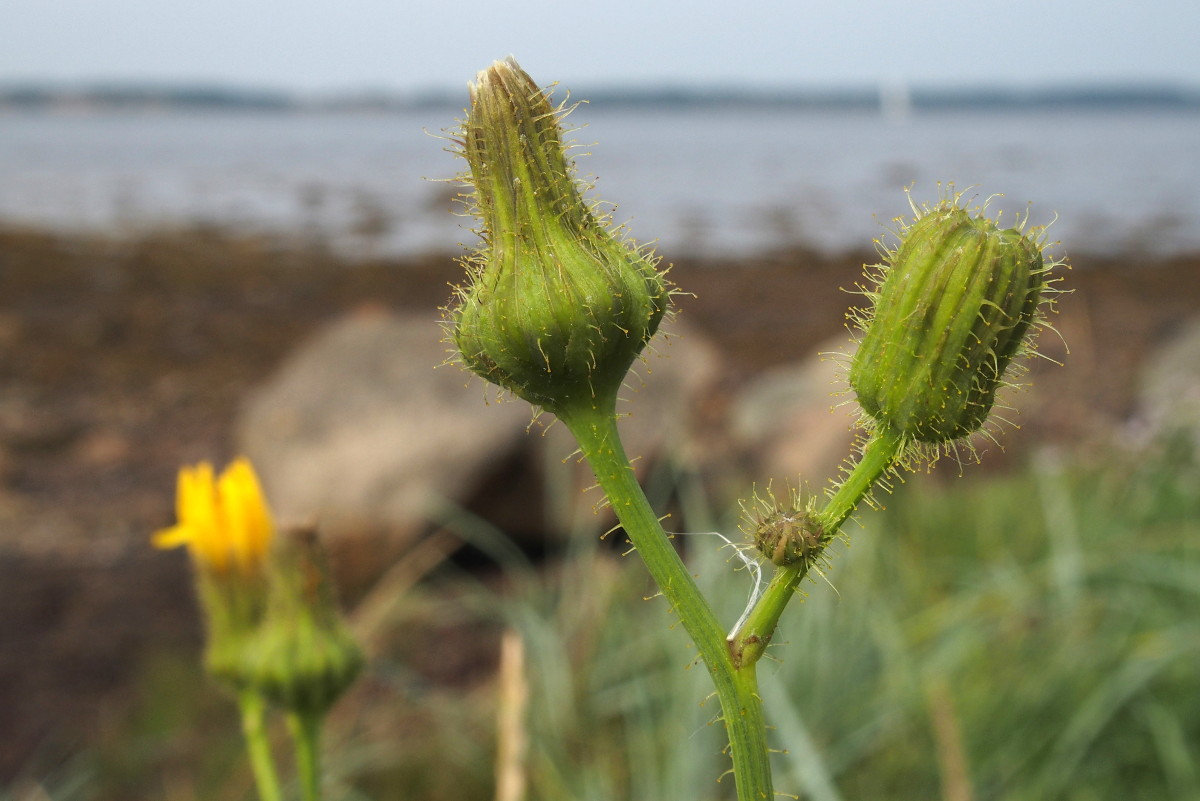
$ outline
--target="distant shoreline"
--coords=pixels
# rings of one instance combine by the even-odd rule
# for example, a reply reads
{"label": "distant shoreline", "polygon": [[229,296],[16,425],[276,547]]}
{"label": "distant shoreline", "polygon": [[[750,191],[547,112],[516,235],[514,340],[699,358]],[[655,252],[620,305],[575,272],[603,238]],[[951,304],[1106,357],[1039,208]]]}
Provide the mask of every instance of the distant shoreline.
{"label": "distant shoreline", "polygon": [[[352,245],[330,238],[287,229],[247,226],[203,220],[159,223],[153,222],[104,225],[51,225],[0,216],[0,249],[31,241],[52,249],[73,252],[137,251],[147,247],[185,250],[215,246],[272,254],[277,257],[319,266],[334,262],[341,268],[350,265],[399,266],[426,265],[443,261],[457,265],[460,258],[476,246],[470,241],[456,246],[420,247],[407,250]],[[822,247],[801,241],[767,245],[743,250],[706,250],[686,245],[653,245],[652,251],[668,263],[685,263],[726,269],[732,265],[775,265],[795,261],[875,263],[880,259],[877,249],[861,245]],[[1066,256],[1074,269],[1083,264],[1099,263],[1107,270],[1116,270],[1119,264],[1141,268],[1200,264],[1200,247],[1160,252],[1134,246],[1088,247],[1086,242],[1068,252],[1057,243],[1051,247],[1055,255]]]}
{"label": "distant shoreline", "polygon": [[[573,96],[587,99],[592,108],[621,109],[747,109],[880,111],[887,113],[914,111],[1127,110],[1200,112],[1200,88],[1168,84],[1122,85],[1098,84],[1019,88],[992,86],[945,88],[884,84],[879,86],[820,89],[765,89],[749,87],[702,88],[669,86],[643,88],[615,87],[580,88]],[[116,111],[245,111],[289,113],[342,111],[400,112],[441,108],[462,109],[466,92],[432,91],[409,93],[367,92],[314,96],[278,91],[203,85],[135,85],[119,83],[75,86],[28,83],[0,85],[0,112],[34,111],[72,113]]]}

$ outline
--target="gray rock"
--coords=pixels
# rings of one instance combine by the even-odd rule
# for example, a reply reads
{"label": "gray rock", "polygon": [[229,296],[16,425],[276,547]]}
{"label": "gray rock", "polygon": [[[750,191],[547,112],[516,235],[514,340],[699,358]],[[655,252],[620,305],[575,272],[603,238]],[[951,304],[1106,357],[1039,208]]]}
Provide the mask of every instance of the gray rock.
{"label": "gray rock", "polygon": [[843,335],[822,344],[818,353],[803,361],[767,372],[746,386],[733,401],[730,413],[730,430],[737,450],[746,455],[758,484],[773,480],[797,485],[797,477],[812,490],[822,487],[837,473],[839,465],[851,454],[858,409],[845,382],[843,365],[849,358],[830,354],[848,354],[852,345]]}
{"label": "gray rock", "polygon": [[1195,444],[1200,448],[1200,316],[1192,320],[1148,359],[1140,377],[1138,397],[1138,421],[1149,436],[1176,435],[1190,436]]}
{"label": "gray rock", "polygon": [[[548,495],[568,488],[568,498],[580,498],[576,490],[594,482],[587,467],[568,458],[577,447],[564,427],[546,414],[531,428],[532,408],[522,400],[497,401],[501,392],[450,363],[437,321],[428,317],[401,317],[379,310],[367,310],[337,321],[301,347],[246,401],[237,429],[241,449],[255,463],[278,518],[316,519],[325,535],[332,538],[385,528],[403,539],[426,525],[432,503],[479,501],[476,511],[519,538],[562,527],[562,519],[544,520],[545,509],[562,501]],[[695,419],[722,373],[716,349],[700,334],[675,321],[628,377],[620,406],[622,436],[637,467],[648,465],[668,451],[678,458],[696,458]],[[583,503],[600,501],[599,494],[588,494]]]}
{"label": "gray rock", "polygon": [[381,525],[398,532],[410,532],[423,525],[434,502],[441,498],[461,499],[492,463],[517,448],[531,415],[525,403],[483,403],[497,394],[454,364],[447,364],[448,353],[436,318],[423,315],[402,317],[379,309],[367,309],[333,323],[298,350],[246,402],[237,426],[242,451],[254,461],[278,518],[318,520],[326,536],[337,537],[339,528]]}

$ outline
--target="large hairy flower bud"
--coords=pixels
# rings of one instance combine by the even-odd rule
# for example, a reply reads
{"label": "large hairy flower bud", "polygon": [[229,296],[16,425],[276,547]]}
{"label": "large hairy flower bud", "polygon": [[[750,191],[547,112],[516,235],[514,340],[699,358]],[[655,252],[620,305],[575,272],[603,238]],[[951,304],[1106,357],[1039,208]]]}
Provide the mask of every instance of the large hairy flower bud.
{"label": "large hairy flower bud", "polygon": [[561,127],[563,113],[511,58],[481,72],[471,90],[471,106],[462,130],[462,152],[468,163],[474,211],[481,219],[482,248],[468,261],[471,282],[458,290],[458,302],[448,315],[448,333],[468,369],[536,405],[558,413],[578,404],[613,399],[631,364],[652,337],[669,305],[669,286],[652,257],[609,228],[584,198],[571,161],[565,155]]}
{"label": "large hairy flower bud", "polygon": [[1017,228],[1001,229],[994,221],[958,206],[954,197],[928,209],[902,231],[900,244],[889,256],[878,278],[873,307],[859,321],[863,333],[850,367],[849,381],[871,425],[901,440],[935,445],[962,438],[981,428],[990,413],[1011,361],[1027,346],[1027,336],[1040,319],[1039,308],[1047,292],[1046,274],[1055,264],[1045,262],[1040,237]]}

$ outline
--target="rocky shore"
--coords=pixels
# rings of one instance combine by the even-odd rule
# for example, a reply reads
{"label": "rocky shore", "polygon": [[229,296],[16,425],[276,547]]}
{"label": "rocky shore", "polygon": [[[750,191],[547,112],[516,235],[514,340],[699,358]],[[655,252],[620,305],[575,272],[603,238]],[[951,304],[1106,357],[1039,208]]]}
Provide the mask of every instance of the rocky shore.
{"label": "rocky shore", "polygon": [[[148,534],[172,521],[175,474],[179,465],[205,459],[223,463],[241,447],[237,426],[254,392],[298,350],[330,325],[363,313],[426,320],[432,333],[461,269],[452,257],[348,263],[325,250],[208,230],[171,231],[125,239],[0,228],[0,710],[0,777],[12,776],[45,748],[67,747],[102,730],[109,705],[120,704],[132,665],[151,648],[197,640],[185,560],[150,551]],[[1073,253],[1054,327],[1044,338],[1020,412],[982,469],[1002,469],[1025,458],[1035,443],[1082,449],[1137,433],[1142,366],[1200,312],[1200,255],[1162,259]],[[746,388],[764,376],[810,359],[841,333],[867,253],[831,257],[796,250],[747,261],[692,259],[675,263],[670,276],[685,293],[677,299],[681,320],[706,349],[705,378],[688,401],[710,450],[690,452],[711,473],[727,454],[729,421]],[[484,469],[460,501],[505,513]]]}

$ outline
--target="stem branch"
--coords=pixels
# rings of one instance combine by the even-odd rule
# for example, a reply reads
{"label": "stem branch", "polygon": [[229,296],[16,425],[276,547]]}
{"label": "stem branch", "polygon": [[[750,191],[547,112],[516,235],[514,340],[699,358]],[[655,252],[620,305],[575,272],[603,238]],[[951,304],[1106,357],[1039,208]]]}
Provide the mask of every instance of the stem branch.
{"label": "stem branch", "polygon": [[303,801],[318,801],[321,797],[321,778],[319,752],[322,715],[309,712],[290,712],[287,718],[295,746],[297,774]]}
{"label": "stem branch", "polygon": [[771,801],[773,794],[764,720],[754,665],[736,668],[720,623],[667,536],[636,479],[618,435],[614,410],[615,398],[591,404],[575,404],[575,408],[558,411],[558,416],[575,436],[621,524],[662,593],[692,639],[716,687],[729,740],[738,801]]}
{"label": "stem branch", "polygon": [[266,701],[260,694],[252,690],[240,690],[237,699],[241,717],[241,723],[246,746],[260,801],[281,801],[281,792],[265,724]]}
{"label": "stem branch", "polygon": [[[755,664],[769,645],[781,616],[801,580],[807,575],[813,559],[805,558],[788,565],[779,566],[768,587],[742,626],[730,639],[730,651],[736,668]],[[860,458],[851,471],[834,491],[823,510],[817,516],[821,531],[821,547],[828,543],[875,483],[894,462],[902,447],[902,442],[884,431],[876,431],[865,444]]]}

